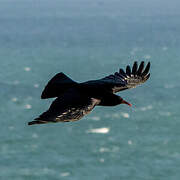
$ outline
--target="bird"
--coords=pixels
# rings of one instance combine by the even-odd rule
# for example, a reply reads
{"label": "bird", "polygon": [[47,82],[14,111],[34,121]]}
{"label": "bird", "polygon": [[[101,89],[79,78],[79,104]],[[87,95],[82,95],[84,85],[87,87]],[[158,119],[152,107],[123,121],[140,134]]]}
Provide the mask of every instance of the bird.
{"label": "bird", "polygon": [[52,103],[47,111],[46,111],[32,121],[27,123],[28,125],[41,124],[63,122],[71,122],[79,120],[83,117],[91,112],[95,106],[114,106],[122,104],[126,104],[131,107],[133,105],[126,101],[121,97],[114,93],[128,89],[133,88],[145,82],[149,79],[150,75],[149,71],[150,69],[150,62],[148,62],[146,66],[143,60],[138,67],[138,64],[136,60],[133,64],[132,69],[128,64],[125,71],[120,67],[119,71],[100,79],[96,80],[90,80],[85,82],[79,83],[74,81],[62,72],[57,74],[48,82],[43,91],[41,95],[41,99],[56,98]]}

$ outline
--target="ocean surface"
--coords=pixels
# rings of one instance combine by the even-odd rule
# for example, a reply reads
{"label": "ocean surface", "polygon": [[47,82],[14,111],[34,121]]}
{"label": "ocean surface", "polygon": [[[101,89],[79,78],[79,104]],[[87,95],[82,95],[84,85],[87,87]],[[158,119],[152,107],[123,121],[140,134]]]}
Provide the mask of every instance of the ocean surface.
{"label": "ocean surface", "polygon": [[[0,180],[59,180],[63,179],[74,180],[180,180],[180,175],[180,51],[180,1],[158,0],[125,0],[67,0],[0,0],[0,134]],[[113,107],[96,107],[93,112],[79,121],[71,123],[62,123],[32,126],[28,126],[27,122],[32,120],[48,108],[53,99],[45,100],[40,99],[41,92],[49,79],[59,72],[63,72],[77,82],[100,78],[115,72],[120,68],[125,68],[128,64],[132,65],[135,60],[140,63],[142,60],[151,62],[151,78],[144,84],[134,89],[120,92],[119,95],[133,104],[132,109],[125,105]]]}

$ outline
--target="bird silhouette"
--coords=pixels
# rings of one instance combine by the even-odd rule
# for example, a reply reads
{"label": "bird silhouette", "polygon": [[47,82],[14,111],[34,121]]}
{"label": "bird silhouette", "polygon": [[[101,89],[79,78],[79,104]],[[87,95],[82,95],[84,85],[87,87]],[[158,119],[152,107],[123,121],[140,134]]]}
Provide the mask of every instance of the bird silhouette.
{"label": "bird silhouette", "polygon": [[139,66],[135,61],[131,70],[129,64],[126,68],[126,72],[122,69],[121,69],[113,74],[98,80],[91,80],[86,82],[80,83],[75,82],[63,73],[62,72],[55,75],[48,83],[45,87],[40,98],[44,99],[57,97],[52,103],[48,110],[32,121],[28,123],[28,125],[39,124],[51,123],[62,122],[68,122],[80,120],[82,117],[91,112],[94,107],[98,105],[99,106],[115,106],[121,104],[126,104],[132,106],[129,102],[125,101],[122,97],[114,94],[117,92],[136,87],[136,86],[141,84],[148,80],[150,76],[149,70],[150,68],[150,61],[144,69],[144,62],[142,61]]}

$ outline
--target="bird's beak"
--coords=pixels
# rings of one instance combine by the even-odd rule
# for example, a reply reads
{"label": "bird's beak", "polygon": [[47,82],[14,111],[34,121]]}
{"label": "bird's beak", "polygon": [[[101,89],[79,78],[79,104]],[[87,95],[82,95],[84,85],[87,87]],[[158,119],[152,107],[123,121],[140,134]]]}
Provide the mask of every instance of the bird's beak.
{"label": "bird's beak", "polygon": [[124,104],[126,104],[130,106],[131,108],[132,106],[133,105],[124,100],[123,99],[121,103]]}

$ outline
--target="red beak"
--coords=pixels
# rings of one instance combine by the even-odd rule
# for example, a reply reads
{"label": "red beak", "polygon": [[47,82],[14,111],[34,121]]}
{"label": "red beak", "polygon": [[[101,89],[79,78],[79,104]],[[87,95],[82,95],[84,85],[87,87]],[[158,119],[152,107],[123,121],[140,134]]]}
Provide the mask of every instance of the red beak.
{"label": "red beak", "polygon": [[131,108],[132,106],[133,105],[124,100],[123,99],[121,103],[124,104],[126,104],[130,106]]}

